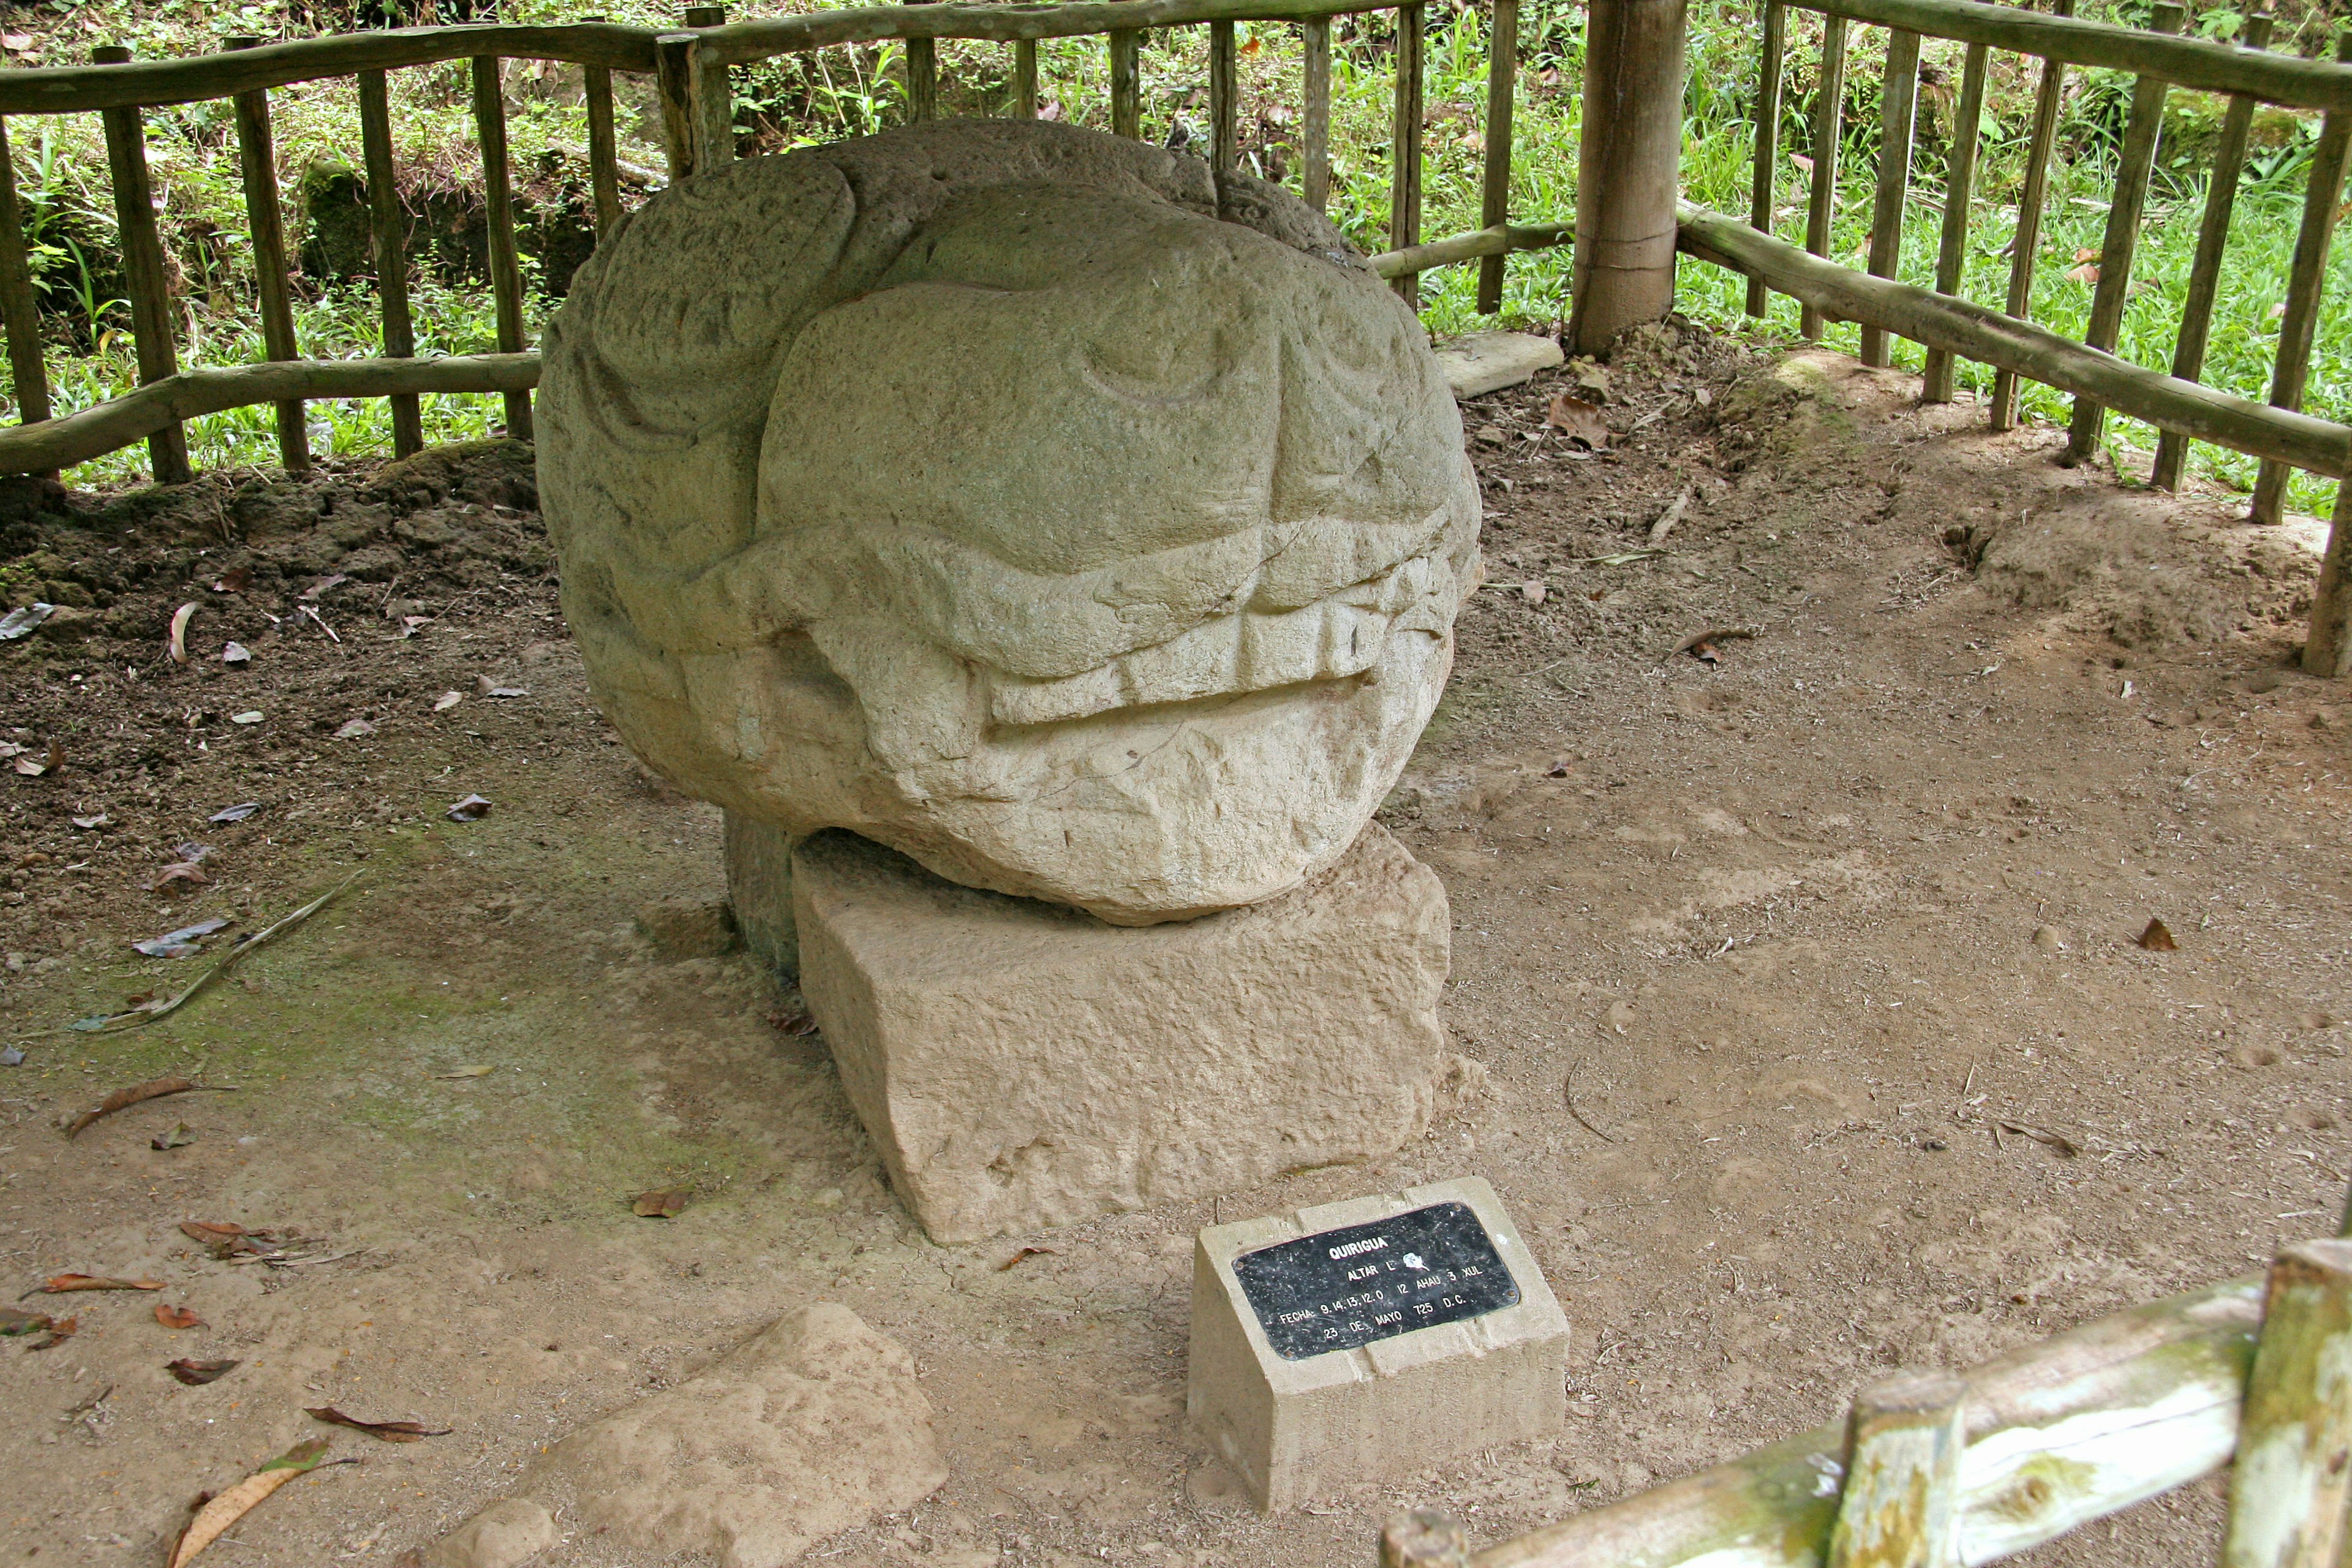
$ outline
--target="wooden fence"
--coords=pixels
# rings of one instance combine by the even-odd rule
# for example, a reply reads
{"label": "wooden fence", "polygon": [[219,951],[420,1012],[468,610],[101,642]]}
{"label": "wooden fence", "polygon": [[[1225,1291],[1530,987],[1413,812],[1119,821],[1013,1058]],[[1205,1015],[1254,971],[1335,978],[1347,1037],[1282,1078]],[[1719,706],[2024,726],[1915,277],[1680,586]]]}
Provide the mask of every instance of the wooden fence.
{"label": "wooden fence", "polygon": [[1960,1568],[2022,1552],[2234,1461],[2222,1568],[2339,1568],[2352,1448],[2352,1241],[2333,1238],[2284,1248],[2270,1271],[2118,1313],[1960,1374],[1903,1373],[1862,1391],[1843,1422],[1832,1423],[1682,1479],[1473,1553],[1461,1523],[1431,1510],[1391,1521],[1381,1540],[1381,1568]]}
{"label": "wooden fence", "polygon": [[[2064,461],[2075,465],[2094,456],[2109,408],[2148,421],[2161,431],[2151,479],[2160,488],[2177,489],[2190,439],[2208,440],[2262,458],[2251,511],[2255,522],[2280,521],[2290,468],[2340,479],[2352,469],[2352,427],[2300,414],[2352,140],[2352,29],[2342,35],[2336,62],[2269,54],[2270,17],[2253,15],[2235,45],[2182,37],[2183,6],[2161,0],[2145,31],[2074,18],[2074,0],[2052,0],[2048,14],[1970,0],[1764,0],[1754,181],[1748,223],[1685,207],[1679,226],[1682,249],[1748,277],[1748,313],[1761,317],[1772,289],[1797,297],[1808,337],[1832,318],[1861,323],[1864,363],[1886,365],[1890,333],[1927,346],[1924,399],[1950,401],[1955,355],[1990,364],[1997,374],[1988,417],[1994,430],[2015,425],[2020,379],[2036,380],[2075,396]],[[2198,384],[2254,109],[2261,103],[2322,111],[2266,405],[2216,393]],[[2084,340],[2079,344],[2031,323],[2029,310],[2064,82],[2070,65],[2129,71],[2135,79]],[[2137,367],[2115,356],[2169,89],[2179,87],[2228,95],[2170,374]],[[1989,58],[1996,48],[2039,59],[2037,95],[2005,300],[1998,310],[1959,300]],[[1934,289],[1895,282],[1910,190],[1923,37],[1967,45],[1950,140]],[[1835,208],[1850,27],[1857,22],[1889,30],[1879,110],[1877,178],[1864,271],[1826,261]],[[1792,5],[1823,15],[1822,65],[1809,137],[1813,158],[1802,250],[1773,237],[1787,11]],[[2352,551],[2352,485],[2339,485],[2332,537],[2304,656],[2306,668],[2332,677],[2352,666],[2347,551]]]}
{"label": "wooden fence", "polygon": [[[91,66],[0,71],[0,300],[22,425],[0,434],[0,473],[50,472],[145,439],[158,482],[191,477],[182,424],[198,414],[275,403],[281,462],[291,470],[309,467],[303,399],[389,396],[398,456],[421,449],[420,393],[503,393],[509,430],[528,437],[539,362],[524,341],[522,279],[512,218],[501,65],[509,58],[568,64],[583,71],[595,229],[604,234],[621,215],[612,77],[616,70],[655,79],[671,179],[713,167],[736,156],[729,68],[828,47],[903,40],[909,117],[926,121],[936,114],[938,38],[995,41],[1012,46],[1016,114],[1038,113],[1036,42],[1046,38],[1106,36],[1113,129],[1134,137],[1140,125],[1139,45],[1146,30],[1184,25],[1210,29],[1210,161],[1224,171],[1239,157],[1236,21],[1294,21],[1303,33],[1302,173],[1305,197],[1320,210],[1329,190],[1330,31],[1334,16],[1389,9],[1398,15],[1390,250],[1374,263],[1411,300],[1421,270],[1477,260],[1480,310],[1499,310],[1506,252],[1565,242],[1567,225],[1513,226],[1507,220],[1517,0],[1495,0],[1481,231],[1429,245],[1421,244],[1424,5],[1390,0],[1082,0],[1069,5],[893,5],[728,25],[721,5],[688,6],[678,31],[597,23],[413,27],[272,44],[239,38],[226,54],[135,63],[118,47],[95,49]],[[91,112],[104,117],[141,384],[134,393],[54,419],[6,137],[10,118]],[[271,88],[344,76],[356,77],[385,358],[327,362],[299,360],[294,341],[268,98]],[[499,353],[416,361],[385,81],[389,70],[463,59],[470,62]],[[233,98],[268,363],[181,372],[176,362],[170,289],[148,180],[142,111],[161,106]]]}

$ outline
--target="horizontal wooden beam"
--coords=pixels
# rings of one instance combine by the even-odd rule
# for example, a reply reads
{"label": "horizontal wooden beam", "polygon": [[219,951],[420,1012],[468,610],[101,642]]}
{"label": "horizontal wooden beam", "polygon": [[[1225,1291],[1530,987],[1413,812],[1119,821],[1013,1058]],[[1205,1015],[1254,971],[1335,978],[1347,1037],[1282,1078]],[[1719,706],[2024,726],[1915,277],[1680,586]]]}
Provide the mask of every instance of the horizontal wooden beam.
{"label": "horizontal wooden beam", "polygon": [[[2263,1310],[2262,1281],[2251,1276],[2119,1313],[2020,1350],[1967,1373],[1962,1418],[1967,1444],[1959,1466],[1958,1559],[1971,1566],[2031,1548],[2081,1524],[2210,1472],[2230,1458]],[[1471,1568],[1668,1568],[1704,1562],[1748,1568],[1820,1568],[1838,1510],[1848,1434],[1843,1419],[1667,1485],[1477,1552]]]}
{"label": "horizontal wooden beam", "polygon": [[2175,86],[2252,98],[2286,106],[2327,110],[2352,109],[2352,68],[2328,61],[2242,49],[2230,44],[2154,33],[1978,0],[1789,0],[1792,5],[1858,21],[2065,62],[2154,77]]}
{"label": "horizontal wooden beam", "polygon": [[543,26],[494,24],[373,30],[275,43],[230,53],[108,65],[39,68],[0,72],[0,115],[81,112],[132,106],[158,106],[221,99],[298,82],[485,56],[548,59],[646,74],[655,70],[654,30],[604,22]]}
{"label": "horizontal wooden beam", "polygon": [[372,397],[403,394],[527,393],[538,384],[541,361],[535,352],[409,360],[296,361],[181,372],[145,384],[124,395],[58,418],[0,429],[0,474],[44,473],[69,467],[129,446],[174,423],[241,406],[298,399]]}
{"label": "horizontal wooden beam", "polygon": [[1398,0],[1071,0],[1065,4],[877,5],[736,23],[705,33],[704,41],[727,64],[751,63],[782,54],[846,43],[922,37],[1013,42],[1226,21],[1309,19],[1398,8]]}
{"label": "horizontal wooden beam", "polygon": [[1370,257],[1365,264],[1382,279],[1391,279],[1446,265],[1504,254],[1514,250],[1549,247],[1571,243],[1574,226],[1567,224],[1502,225]]}
{"label": "horizontal wooden beam", "polygon": [[1679,246],[1685,252],[1766,282],[1835,318],[1875,325],[1933,348],[2008,370],[2070,394],[2093,397],[2116,411],[2172,431],[2326,476],[2343,476],[2352,465],[2352,429],[2332,422],[2273,407],[2137,365],[1984,307],[1916,287],[1855,272],[1754,230],[1739,220],[1685,204],[1680,210]]}

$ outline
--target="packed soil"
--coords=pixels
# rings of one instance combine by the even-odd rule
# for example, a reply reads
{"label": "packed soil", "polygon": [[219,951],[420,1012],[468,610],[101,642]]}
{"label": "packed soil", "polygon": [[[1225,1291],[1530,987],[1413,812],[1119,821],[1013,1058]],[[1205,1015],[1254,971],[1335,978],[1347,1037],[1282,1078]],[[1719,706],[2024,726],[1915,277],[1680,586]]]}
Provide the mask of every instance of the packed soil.
{"label": "packed soil", "polygon": [[[1464,408],[1487,493],[1489,581],[1464,614],[1454,687],[1382,819],[1445,879],[1455,921],[1446,1024],[1483,1074],[1424,1137],[1376,1163],[965,1248],[933,1247],[898,1205],[792,990],[745,956],[656,946],[635,923],[649,900],[720,897],[718,815],[651,777],[599,718],[562,621],[525,449],[494,445],[288,479],[238,474],[110,498],[19,482],[0,497],[9,597],[67,606],[33,636],[5,644],[0,1027],[22,1063],[0,1068],[0,1252],[12,1295],[65,1272],[160,1280],[163,1290],[32,1296],[19,1305],[76,1321],[0,1345],[0,1534],[8,1561],[159,1563],[191,1505],[312,1435],[352,1459],[280,1490],[207,1554],[244,1564],[386,1563],[467,1516],[564,1431],[689,1375],[793,1305],[838,1300],[917,1358],[951,1477],[926,1504],[831,1539],[811,1558],[853,1564],[1369,1563],[1381,1519],[1409,1502],[1453,1509],[1484,1545],[1822,1422],[1891,1367],[1961,1367],[2122,1307],[2254,1269],[2284,1240],[2332,1231],[2346,1184],[2347,692],[2291,666],[2314,575],[2311,528],[2246,528],[2223,496],[2167,498],[2054,463],[2056,432],[1986,433],[1978,405],[1920,408],[1911,377],[1670,329]],[[1556,1437],[1364,1484],[1262,1518],[1181,1426],[1192,1234],[1199,1226],[1469,1173],[1495,1182],[1573,1323],[1569,1419]],[[2038,1563],[2168,1564],[2211,1555],[2221,1495],[2208,1480],[2042,1549]],[[339,887],[339,896],[168,1016],[114,1034],[61,1029],[183,988],[250,931]],[[173,1073],[209,1086],[61,1130],[112,1090]],[[313,1421],[326,1407],[453,1431],[398,1447]],[[1562,391],[1595,403],[1612,432],[1598,453],[1545,421]],[[185,1221],[271,1231],[277,1259],[215,1256]],[[128,944],[214,918],[229,923],[191,957],[145,958]],[[675,1217],[636,1217],[633,1194],[685,1186]],[[166,1373],[175,1358],[238,1363],[201,1387]],[[585,1535],[553,1554],[566,1563],[630,1561]],[[184,604],[184,664],[165,648]]]}

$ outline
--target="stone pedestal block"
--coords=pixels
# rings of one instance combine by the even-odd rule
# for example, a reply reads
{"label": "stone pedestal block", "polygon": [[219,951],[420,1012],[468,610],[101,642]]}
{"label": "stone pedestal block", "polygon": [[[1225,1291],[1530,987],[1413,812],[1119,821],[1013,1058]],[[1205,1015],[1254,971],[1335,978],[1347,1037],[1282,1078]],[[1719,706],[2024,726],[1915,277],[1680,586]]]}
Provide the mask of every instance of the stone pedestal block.
{"label": "stone pedestal block", "polygon": [[1471,1450],[1556,1435],[1564,1418],[1568,1324],[1537,1264],[1488,1183],[1471,1177],[1204,1229],[1196,1239],[1187,1416],[1267,1510],[1290,1507],[1332,1487],[1406,1474]]}
{"label": "stone pedestal block", "polygon": [[1449,914],[1441,883],[1376,824],[1328,870],[1279,899],[1179,924],[1118,928],[1077,910],[960,887],[875,844],[835,831],[801,844],[791,864],[803,992],[900,1195],[935,1241],[952,1244],[1253,1185],[1292,1169],[1361,1161],[1393,1150],[1427,1125],[1444,1043],[1435,1007],[1448,967]]}

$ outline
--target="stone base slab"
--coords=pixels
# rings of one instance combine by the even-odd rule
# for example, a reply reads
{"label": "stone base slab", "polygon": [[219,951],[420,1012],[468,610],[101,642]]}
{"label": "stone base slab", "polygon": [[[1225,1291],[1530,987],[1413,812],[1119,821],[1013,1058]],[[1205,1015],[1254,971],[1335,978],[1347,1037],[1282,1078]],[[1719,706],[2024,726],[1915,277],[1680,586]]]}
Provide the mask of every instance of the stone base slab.
{"label": "stone base slab", "polygon": [[803,994],[838,1063],[845,1088],[903,1199],[934,1241],[950,1245],[1255,1185],[1295,1169],[1362,1161],[1392,1151],[1425,1128],[1433,1110],[1444,1040],[1436,1008],[1449,963],[1449,908],[1439,879],[1375,824],[1331,869],[1284,897],[1182,923],[1117,928],[1082,912],[950,884],[894,852],[842,832],[822,834],[797,847],[790,868]]}

